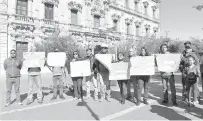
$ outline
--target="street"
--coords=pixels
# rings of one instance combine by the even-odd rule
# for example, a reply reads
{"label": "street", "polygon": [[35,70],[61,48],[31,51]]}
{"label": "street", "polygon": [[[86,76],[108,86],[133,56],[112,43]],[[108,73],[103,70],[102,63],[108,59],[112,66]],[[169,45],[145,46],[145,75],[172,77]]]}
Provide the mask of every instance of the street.
{"label": "street", "polygon": [[[129,101],[126,101],[126,104],[122,105],[119,103],[120,95],[119,90],[117,86],[112,86],[112,98],[111,102],[107,102],[106,100],[103,102],[96,101],[92,98],[87,100],[83,102],[73,100],[73,96],[70,92],[63,95],[67,98],[65,100],[61,100],[59,97],[54,101],[50,101],[51,96],[52,98],[52,93],[48,93],[50,92],[45,90],[44,103],[39,105],[35,99],[35,102],[29,105],[26,105],[27,100],[26,99],[27,95],[26,93],[28,89],[26,88],[27,82],[27,75],[23,75],[21,82],[21,97],[24,105],[20,106],[15,103],[12,104],[8,107],[4,107],[5,96],[2,96],[1,101],[1,111],[0,115],[2,120],[196,120],[203,119],[203,100],[201,100],[201,104],[198,104],[196,107],[190,108],[185,103],[181,101],[181,94],[182,90],[180,78],[176,76],[176,81],[177,101],[179,105],[178,107],[172,107],[171,100],[167,106],[161,104],[162,92],[162,87],[160,79],[158,76],[153,76],[150,83],[149,90],[150,94],[149,95],[149,105],[144,105],[142,102],[140,106],[137,106],[133,103]],[[4,77],[1,77],[1,91],[3,95],[5,95],[5,81]],[[51,79],[52,79],[51,74],[42,74],[42,80],[51,80],[46,82],[52,83]],[[12,99],[15,99],[15,94],[12,92]],[[202,89],[199,84],[199,89],[202,90]],[[36,98],[36,93],[33,97]],[[91,93],[93,97],[93,90]],[[84,87],[85,90],[85,84]]]}

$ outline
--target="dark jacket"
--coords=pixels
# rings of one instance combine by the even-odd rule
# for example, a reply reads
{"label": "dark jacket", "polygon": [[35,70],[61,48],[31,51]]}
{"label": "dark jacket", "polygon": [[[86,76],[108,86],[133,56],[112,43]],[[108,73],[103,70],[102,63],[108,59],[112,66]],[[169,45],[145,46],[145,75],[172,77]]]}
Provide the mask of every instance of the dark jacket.
{"label": "dark jacket", "polygon": [[6,71],[6,76],[9,78],[20,77],[20,71],[22,67],[23,63],[23,61],[16,58],[7,58],[4,62],[4,68]]}

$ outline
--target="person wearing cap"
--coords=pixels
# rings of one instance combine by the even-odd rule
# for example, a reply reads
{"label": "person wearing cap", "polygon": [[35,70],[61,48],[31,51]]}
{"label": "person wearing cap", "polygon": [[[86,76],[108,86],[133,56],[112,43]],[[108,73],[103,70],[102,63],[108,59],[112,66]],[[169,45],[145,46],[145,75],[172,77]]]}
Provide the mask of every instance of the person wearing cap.
{"label": "person wearing cap", "polygon": [[[136,76],[131,76],[127,83],[127,100],[130,100],[135,101],[133,102],[137,104],[137,92],[138,84],[136,80]],[[130,62],[130,58],[133,57],[137,56],[136,55],[136,50],[132,48],[131,47],[128,51],[128,56],[127,61]],[[131,85],[133,85],[134,94],[131,93]]]}
{"label": "person wearing cap", "polygon": [[86,51],[86,55],[84,59],[85,60],[90,60],[90,66],[92,74],[91,76],[88,76],[85,78],[86,82],[86,99],[89,99],[91,94],[90,93],[90,84],[92,81],[92,76],[94,75],[93,68],[94,57],[93,56],[91,47],[90,49],[89,47]]}
{"label": "person wearing cap", "polygon": [[[176,94],[175,81],[174,74],[172,73],[160,72],[161,74],[162,83],[163,87],[163,98],[164,98],[162,102],[162,104],[168,104],[168,83],[170,84],[171,94],[171,99],[174,106],[177,106],[178,105],[176,101]],[[170,54],[170,52],[168,50],[168,45],[166,44],[162,44],[160,47],[160,54]]]}
{"label": "person wearing cap", "polygon": [[[59,82],[59,96],[61,99],[65,99],[65,97],[63,95],[63,73],[65,68],[63,67],[52,67],[51,72],[52,70],[53,76],[53,98],[52,96],[51,101],[57,99],[57,89],[58,91],[57,86],[58,88],[57,82]],[[58,48],[57,50],[56,48],[54,52],[59,52]]]}
{"label": "person wearing cap", "polygon": [[[200,67],[199,60],[196,53],[195,52],[191,47],[191,42],[188,41],[184,43],[185,49],[182,53],[181,55],[181,59],[180,66],[179,68],[182,73],[182,88],[183,86],[182,93],[182,100],[185,101],[186,97],[186,77],[184,73],[183,74],[183,70],[187,67],[188,67],[188,63],[187,59],[189,56],[193,56],[195,60],[195,65],[198,67]],[[198,97],[200,96],[196,97],[196,98],[200,98]],[[199,79],[200,78],[196,79],[199,80]],[[198,92],[200,91],[198,90],[197,90]]]}
{"label": "person wearing cap", "polygon": [[[93,70],[94,68],[94,72],[98,74],[96,74],[97,76],[97,80],[99,80],[102,88],[101,91],[101,97],[100,102],[102,102],[104,100],[105,96],[105,91],[106,93],[106,100],[110,102],[110,96],[111,98],[110,94],[111,92],[110,87],[109,72],[107,68],[97,60],[95,60]],[[101,45],[101,51],[97,54],[107,54],[108,52],[108,45],[104,44]],[[105,85],[105,86],[102,85],[106,84]]]}

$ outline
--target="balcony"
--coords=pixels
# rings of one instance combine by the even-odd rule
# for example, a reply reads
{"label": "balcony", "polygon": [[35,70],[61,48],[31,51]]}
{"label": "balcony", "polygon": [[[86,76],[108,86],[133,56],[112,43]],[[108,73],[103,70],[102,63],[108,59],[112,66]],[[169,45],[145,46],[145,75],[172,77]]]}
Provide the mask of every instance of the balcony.
{"label": "balcony", "polygon": [[9,15],[9,20],[11,23],[20,24],[30,25],[34,25],[35,22],[33,17],[24,16],[22,15],[14,14],[10,16]]}
{"label": "balcony", "polygon": [[42,27],[54,28],[58,28],[59,24],[59,22],[57,21],[46,19],[41,19],[40,22]]}

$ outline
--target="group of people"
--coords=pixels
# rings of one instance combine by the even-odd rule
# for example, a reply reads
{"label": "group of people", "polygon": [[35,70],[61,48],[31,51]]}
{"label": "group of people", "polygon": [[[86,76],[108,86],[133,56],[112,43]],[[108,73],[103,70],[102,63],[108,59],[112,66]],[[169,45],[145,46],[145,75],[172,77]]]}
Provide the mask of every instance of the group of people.
{"label": "group of people", "polygon": [[[50,100],[55,100],[57,97],[58,86],[59,88],[59,97],[62,99],[66,99],[63,95],[63,79],[64,73],[71,73],[70,66],[70,62],[85,60],[90,60],[91,76],[85,77],[86,87],[86,97],[83,93],[82,82],[84,77],[72,77],[72,79],[74,90],[74,99],[77,100],[83,101],[83,99],[90,99],[90,86],[92,82],[94,89],[94,100],[97,101],[98,100],[102,102],[105,99],[110,102],[111,100],[111,92],[109,76],[109,71],[102,63],[95,59],[94,55],[92,53],[93,49],[89,48],[86,51],[86,56],[83,58],[81,58],[78,51],[73,51],[73,57],[71,61],[66,61],[65,67],[52,67],[45,63],[46,66],[52,71],[53,75],[53,96]],[[180,65],[180,70],[182,73],[182,87],[183,85],[182,94],[182,99],[188,102],[188,106],[194,106],[200,99],[198,87],[198,82],[201,76],[200,67],[200,62],[196,54],[191,47],[191,43],[186,41],[185,45],[185,49],[182,54]],[[125,105],[125,99],[133,101],[136,105],[140,105],[141,101],[141,94],[144,87],[144,94],[143,103],[147,105],[148,103],[148,99],[150,76],[148,75],[144,76],[131,76],[129,80],[118,80],[118,84],[120,89],[121,96],[120,103]],[[6,99],[6,107],[10,105],[10,101],[12,86],[14,85],[15,92],[16,96],[16,100],[21,106],[22,104],[20,97],[20,71],[23,64],[23,60],[16,59],[16,50],[11,50],[10,53],[11,56],[5,60],[4,64],[4,68],[6,72],[6,84],[7,88]],[[28,90],[27,105],[31,104],[33,101],[33,87],[35,83],[37,90],[37,95],[38,103],[43,103],[42,83],[41,76],[41,67],[36,67],[34,68],[28,68]],[[172,94],[171,99],[174,106],[178,105],[176,101],[176,93],[174,73],[160,72],[163,89],[163,99],[162,103],[167,105],[168,101],[168,82],[170,85],[171,92]],[[137,54],[136,49],[132,48],[128,50],[128,55],[124,55],[126,54],[120,51],[117,55],[117,59],[112,61],[112,63],[116,63],[129,62],[129,68],[130,66],[130,58],[137,56],[150,56],[150,55],[146,48],[142,46],[140,53],[141,54]],[[160,54],[169,54],[168,48],[168,44],[164,43],[160,47]],[[102,44],[101,47],[101,51],[97,54],[108,54],[108,45]],[[133,86],[134,93],[131,92],[131,88],[132,84]],[[193,101],[190,99],[193,91]],[[98,99],[98,94],[101,94],[100,99]],[[55,52],[59,52],[59,50],[55,48]],[[155,65],[157,66],[156,60]]]}

